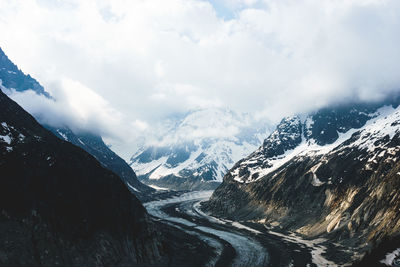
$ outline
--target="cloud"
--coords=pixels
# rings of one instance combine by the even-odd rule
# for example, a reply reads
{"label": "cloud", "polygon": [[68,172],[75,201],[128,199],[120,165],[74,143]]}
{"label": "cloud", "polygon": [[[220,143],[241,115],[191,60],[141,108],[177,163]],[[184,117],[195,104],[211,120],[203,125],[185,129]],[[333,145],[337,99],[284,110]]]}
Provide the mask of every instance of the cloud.
{"label": "cloud", "polygon": [[[170,115],[198,107],[227,107],[240,111],[251,112],[275,121],[283,116],[298,112],[304,112],[336,102],[354,100],[370,101],[380,98],[399,89],[400,81],[400,2],[396,0],[229,0],[211,1],[189,0],[149,0],[145,1],[109,0],[66,1],[32,0],[2,0],[0,4],[0,45],[12,60],[43,83],[48,90],[53,90],[53,84],[62,84],[65,77],[88,88],[101,98],[86,96],[80,100],[68,98],[68,106],[81,123],[106,128],[105,132],[114,131],[105,125],[113,124],[117,133],[119,125],[152,125]],[[84,115],[100,106],[99,117]],[[70,92],[79,96],[79,90]]]}
{"label": "cloud", "polygon": [[190,143],[198,145],[203,144],[215,139],[222,141],[237,142],[251,142],[255,140],[254,134],[256,133],[265,138],[271,124],[265,120],[261,123],[254,118],[251,114],[235,112],[225,108],[213,108],[208,107],[192,110],[184,115],[180,114],[171,117],[167,120],[161,121],[151,128],[146,129],[144,144],[164,147],[168,147],[172,145],[180,145]]}
{"label": "cloud", "polygon": [[90,132],[118,140],[129,140],[133,137],[137,137],[138,133],[146,129],[148,124],[139,120],[133,121],[129,126],[124,123],[129,120],[123,114],[111,107],[107,101],[99,95],[79,82],[64,77],[59,84],[52,84],[51,88],[52,100],[31,90],[21,92],[11,89],[2,87],[2,89],[7,95],[26,109],[29,113],[33,114],[38,119],[40,123],[56,127],[70,127],[75,133]]}

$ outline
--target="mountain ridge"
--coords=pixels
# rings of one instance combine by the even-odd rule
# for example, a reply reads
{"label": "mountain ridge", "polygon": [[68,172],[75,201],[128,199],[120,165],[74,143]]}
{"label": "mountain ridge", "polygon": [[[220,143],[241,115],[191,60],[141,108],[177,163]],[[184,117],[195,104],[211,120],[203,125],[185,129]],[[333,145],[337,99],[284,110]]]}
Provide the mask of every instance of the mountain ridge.
{"label": "mountain ridge", "polygon": [[[349,105],[331,109],[325,108],[310,115],[314,124],[308,122],[306,117],[302,122],[298,117],[284,120],[258,150],[236,164],[226,175],[223,182],[214,192],[205,208],[214,215],[242,221],[255,221],[279,231],[291,231],[309,238],[323,237],[337,245],[336,250],[348,254],[347,258],[337,264],[344,264],[357,259],[386,239],[396,238],[400,230],[400,219],[394,210],[400,208],[400,196],[397,192],[400,163],[397,160],[400,155],[400,122],[399,98],[384,103]],[[333,256],[335,249],[329,254]]]}
{"label": "mountain ridge", "polygon": [[26,75],[11,61],[0,47],[0,80],[2,81],[2,85],[7,88],[13,88],[20,92],[31,89],[39,95],[43,95],[50,98],[50,94],[44,90],[43,86],[36,80],[28,74]]}

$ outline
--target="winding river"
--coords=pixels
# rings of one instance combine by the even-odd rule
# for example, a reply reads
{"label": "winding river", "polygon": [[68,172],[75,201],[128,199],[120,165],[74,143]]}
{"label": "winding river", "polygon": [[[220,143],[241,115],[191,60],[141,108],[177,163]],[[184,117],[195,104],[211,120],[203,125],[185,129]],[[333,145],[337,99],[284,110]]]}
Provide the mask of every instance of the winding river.
{"label": "winding river", "polygon": [[184,193],[180,195],[161,200],[152,201],[144,204],[149,214],[157,219],[173,226],[204,241],[215,250],[217,256],[209,260],[207,266],[250,266],[254,267],[263,266],[331,266],[331,262],[317,261],[318,257],[314,257],[316,249],[306,243],[266,230],[263,227],[255,225],[250,227],[240,223],[219,219],[208,215],[200,210],[200,203],[209,199],[213,191],[199,191]]}

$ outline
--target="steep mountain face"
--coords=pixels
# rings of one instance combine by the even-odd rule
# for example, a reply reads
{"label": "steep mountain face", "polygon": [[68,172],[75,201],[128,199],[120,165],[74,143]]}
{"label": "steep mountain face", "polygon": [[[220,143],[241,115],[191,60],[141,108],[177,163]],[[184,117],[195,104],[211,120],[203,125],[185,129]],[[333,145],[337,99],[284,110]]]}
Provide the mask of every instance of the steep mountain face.
{"label": "steep mountain face", "polygon": [[157,265],[161,258],[159,249],[160,245],[156,232],[153,228],[145,210],[135,196],[131,194],[122,181],[112,172],[102,167],[95,158],[81,149],[67,142],[60,140],[39,124],[27,113],[0,91],[0,256],[0,266],[52,266],[57,265],[82,266],[117,265],[121,266],[132,265]]}
{"label": "steep mountain face", "polygon": [[283,231],[294,231],[309,238],[324,237],[335,242],[336,249],[354,253],[359,256],[384,240],[391,240],[400,235],[400,195],[398,191],[400,184],[400,110],[397,98],[382,108],[382,103],[366,105],[353,105],[321,110],[309,116],[286,118],[264,142],[262,146],[246,158],[238,162],[226,175],[222,184],[217,188],[206,207],[213,214],[238,220],[254,220]]}
{"label": "steep mountain face", "polygon": [[[90,133],[74,133],[68,126],[60,127],[54,127],[50,125],[43,125],[61,139],[69,142],[83,149],[92,155],[106,168],[112,171],[120,177],[127,185],[130,191],[140,198],[145,199],[148,195],[155,190],[139,182],[131,167],[121,158],[116,154],[105,144],[100,136]],[[18,91],[34,90],[37,94],[50,98],[51,97],[37,81],[29,75],[25,75],[14,63],[10,61],[3,51],[0,48],[0,78],[3,87],[16,89],[14,90]]]}
{"label": "steep mountain face", "polygon": [[26,75],[11,61],[9,59],[0,47],[0,79],[4,87],[9,88],[13,88],[18,91],[23,91],[31,89],[32,90],[39,94],[45,95],[47,97],[51,97],[38,82],[33,78],[29,75]]}
{"label": "steep mountain face", "polygon": [[101,137],[90,133],[86,133],[74,134],[68,127],[60,128],[55,128],[48,125],[43,125],[55,135],[61,139],[80,147],[96,158],[102,165],[104,167],[112,171],[120,177],[127,185],[128,189],[140,199],[145,199],[151,193],[155,190],[145,185],[138,180],[132,168],[121,158],[108,147],[104,142]]}
{"label": "steep mountain face", "polygon": [[222,177],[235,162],[259,146],[269,129],[265,126],[257,128],[249,114],[238,114],[225,109],[212,108],[192,111],[184,116],[169,121],[165,131],[157,141],[152,144],[142,147],[131,159],[131,166],[143,182],[169,188],[180,189],[205,189],[214,188],[222,181]]}

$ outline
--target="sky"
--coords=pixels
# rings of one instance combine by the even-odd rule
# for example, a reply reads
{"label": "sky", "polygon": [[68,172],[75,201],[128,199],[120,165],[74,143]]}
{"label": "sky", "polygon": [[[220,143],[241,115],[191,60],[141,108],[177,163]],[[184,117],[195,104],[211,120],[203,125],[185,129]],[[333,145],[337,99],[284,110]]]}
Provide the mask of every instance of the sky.
{"label": "sky", "polygon": [[171,115],[183,113],[196,108],[221,107],[252,114],[261,121],[277,121],[284,116],[309,111],[335,103],[347,101],[370,101],[378,99],[400,89],[400,1],[394,0],[140,0],[0,0],[0,46],[14,63],[37,79],[60,103],[55,105],[26,93],[14,96],[31,112],[49,116],[48,120],[65,120],[79,128],[95,129],[112,143],[129,143],[160,121]]}

